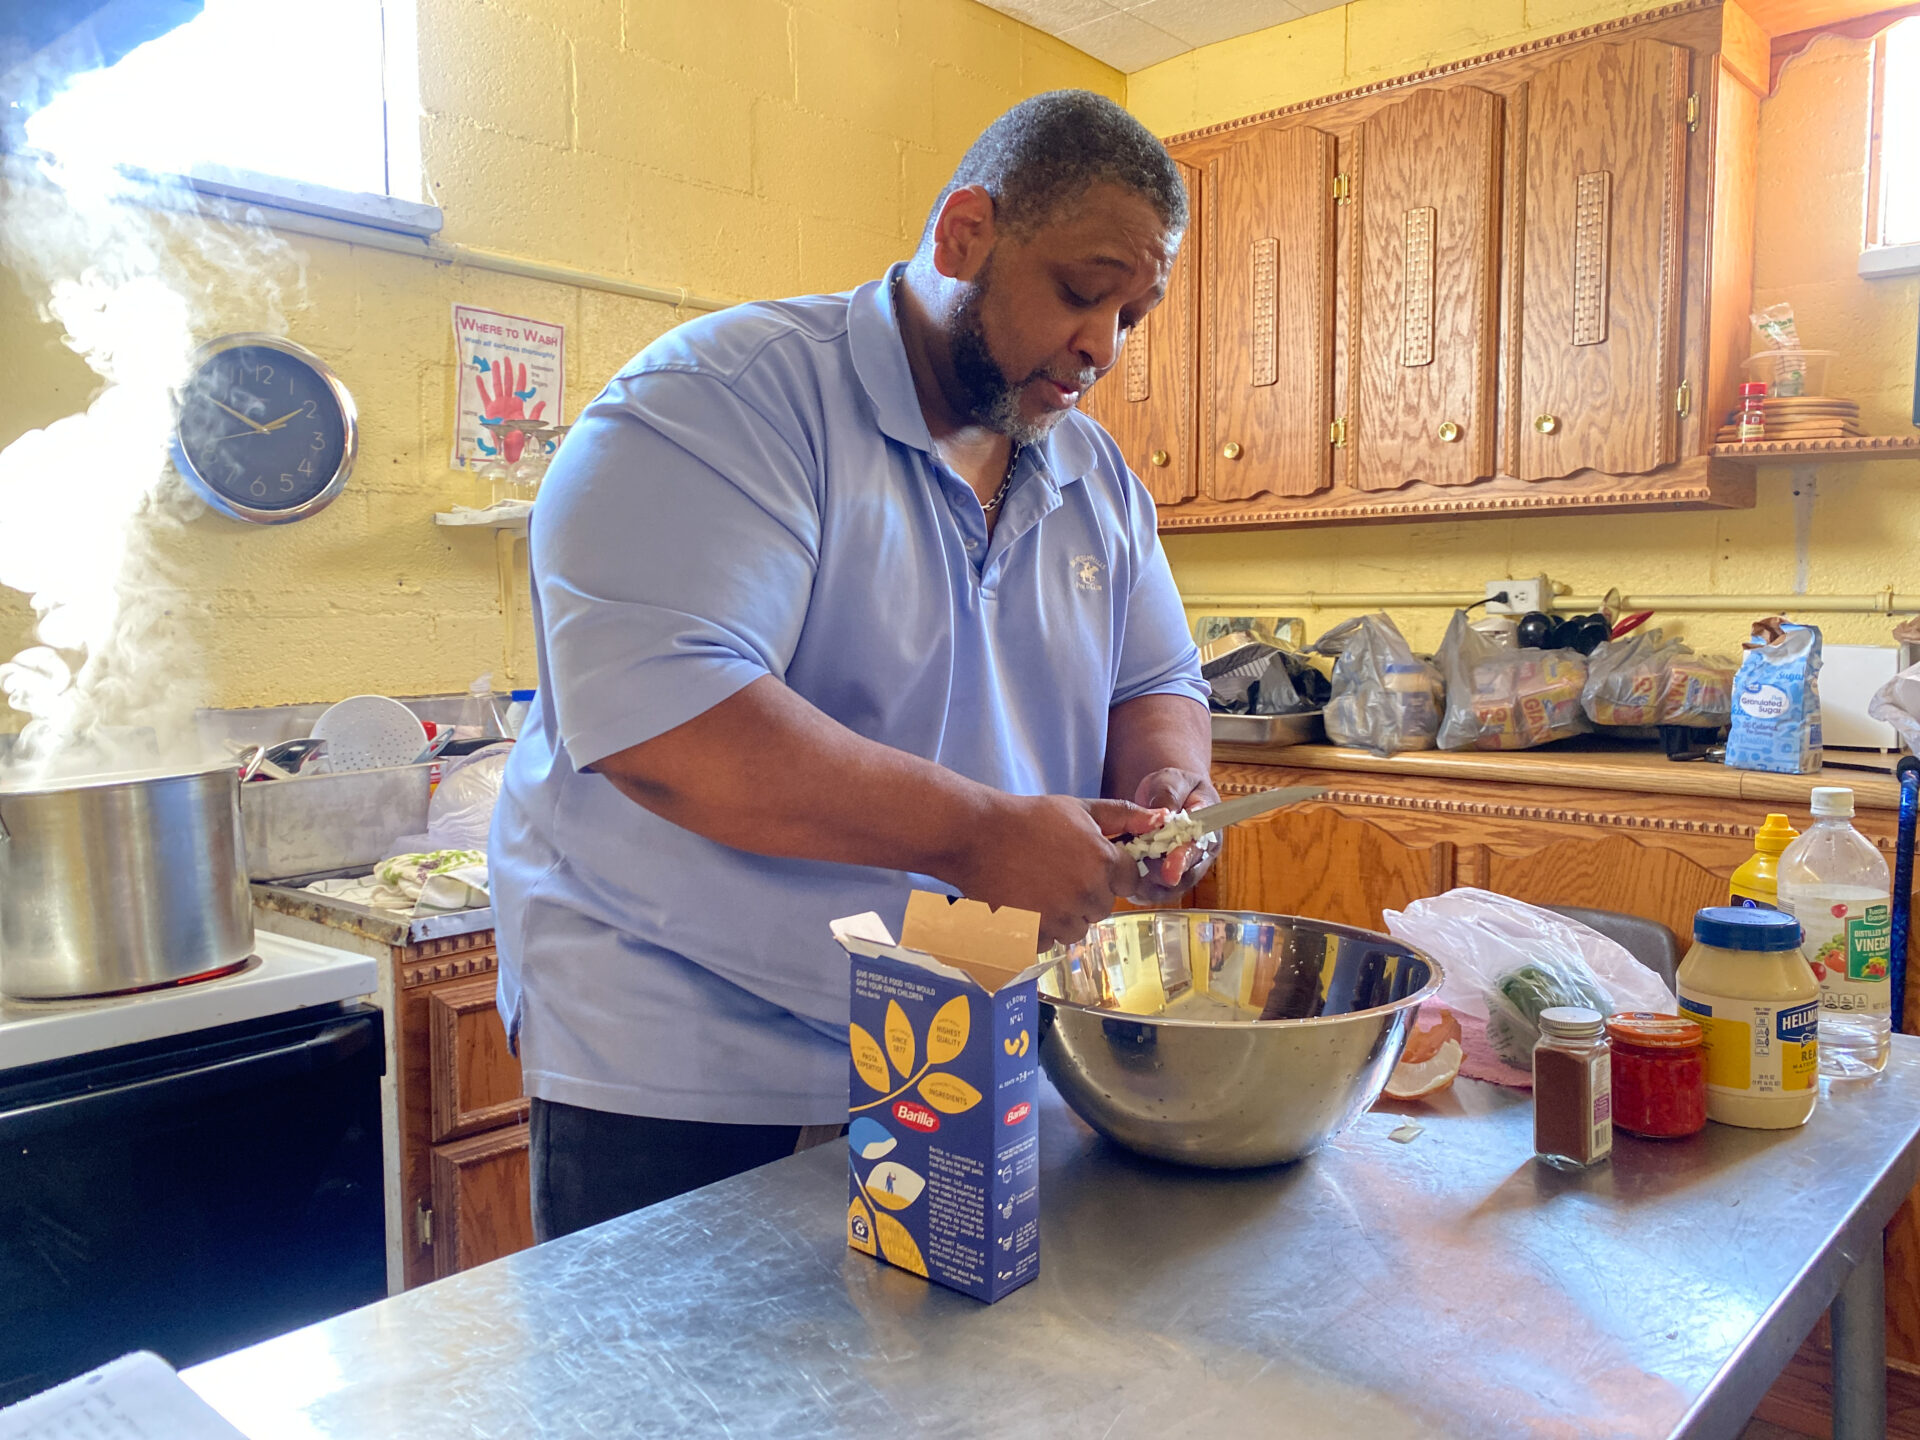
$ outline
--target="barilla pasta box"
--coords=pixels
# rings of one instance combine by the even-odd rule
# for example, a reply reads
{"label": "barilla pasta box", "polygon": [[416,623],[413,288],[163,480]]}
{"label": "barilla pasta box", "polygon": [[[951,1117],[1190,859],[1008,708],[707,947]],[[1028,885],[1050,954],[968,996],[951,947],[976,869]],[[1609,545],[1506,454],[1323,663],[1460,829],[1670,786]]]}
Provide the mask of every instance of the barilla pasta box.
{"label": "barilla pasta box", "polygon": [[985,1301],[994,1302],[1038,1274],[1038,1000],[1036,988],[1039,917],[1036,913],[914,891],[897,944],[875,914],[833,922],[834,935],[851,956],[848,1243],[850,1247]]}

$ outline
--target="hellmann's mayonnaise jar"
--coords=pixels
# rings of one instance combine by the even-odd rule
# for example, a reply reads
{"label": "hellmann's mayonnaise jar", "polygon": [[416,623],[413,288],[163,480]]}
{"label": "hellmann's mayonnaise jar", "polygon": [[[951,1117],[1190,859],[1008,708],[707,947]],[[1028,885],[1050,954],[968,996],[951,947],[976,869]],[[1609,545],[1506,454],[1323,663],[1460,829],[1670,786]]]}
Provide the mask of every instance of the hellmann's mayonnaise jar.
{"label": "hellmann's mayonnaise jar", "polygon": [[1802,950],[1800,922],[1782,911],[1715,906],[1696,913],[1693,944],[1677,974],[1680,1010],[1700,1022],[1705,1036],[1708,1119],[1749,1128],[1791,1128],[1807,1121],[1818,1097],[1818,1023],[1821,989]]}

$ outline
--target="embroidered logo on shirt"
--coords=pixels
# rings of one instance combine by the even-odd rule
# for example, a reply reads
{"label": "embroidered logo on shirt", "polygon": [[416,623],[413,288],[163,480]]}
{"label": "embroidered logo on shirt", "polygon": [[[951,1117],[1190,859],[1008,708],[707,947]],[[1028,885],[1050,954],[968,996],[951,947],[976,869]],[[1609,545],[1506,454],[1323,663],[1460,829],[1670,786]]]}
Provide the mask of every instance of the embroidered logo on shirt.
{"label": "embroidered logo on shirt", "polygon": [[1096,557],[1089,555],[1080,555],[1073,558],[1071,562],[1077,589],[1098,592],[1103,589],[1102,576],[1105,567]]}

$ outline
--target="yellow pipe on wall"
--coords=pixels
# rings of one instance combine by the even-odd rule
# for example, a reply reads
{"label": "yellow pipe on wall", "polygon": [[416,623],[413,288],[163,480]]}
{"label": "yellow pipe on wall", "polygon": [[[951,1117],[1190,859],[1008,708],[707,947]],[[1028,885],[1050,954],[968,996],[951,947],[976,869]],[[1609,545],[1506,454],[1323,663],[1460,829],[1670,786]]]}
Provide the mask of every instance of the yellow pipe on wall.
{"label": "yellow pipe on wall", "polygon": [[[1685,613],[1848,613],[1897,614],[1920,613],[1920,595],[1903,595],[1888,591],[1865,595],[1707,595],[1625,596],[1619,603],[1624,611],[1652,610]],[[1456,609],[1480,603],[1484,596],[1468,592],[1278,592],[1233,594],[1195,594],[1182,597],[1188,611],[1240,612],[1295,608],[1347,610],[1406,608]],[[1553,606],[1562,612],[1584,612],[1599,609],[1603,596],[1556,595]]]}

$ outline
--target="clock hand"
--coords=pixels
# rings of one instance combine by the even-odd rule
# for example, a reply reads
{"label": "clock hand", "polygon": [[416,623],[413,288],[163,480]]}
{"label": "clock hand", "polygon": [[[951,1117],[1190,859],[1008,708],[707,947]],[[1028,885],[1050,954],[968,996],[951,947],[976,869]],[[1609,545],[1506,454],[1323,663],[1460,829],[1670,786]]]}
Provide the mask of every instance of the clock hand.
{"label": "clock hand", "polygon": [[239,411],[213,397],[209,397],[215,405],[243,423],[247,424],[254,433],[267,433],[269,428],[258,423]]}
{"label": "clock hand", "polygon": [[212,443],[217,443],[234,438],[246,438],[258,433],[267,433],[263,431],[245,431],[213,438]]}
{"label": "clock hand", "polygon": [[275,420],[266,423],[262,428],[264,432],[271,432],[280,428],[293,418],[303,413],[306,407],[304,405]]}

